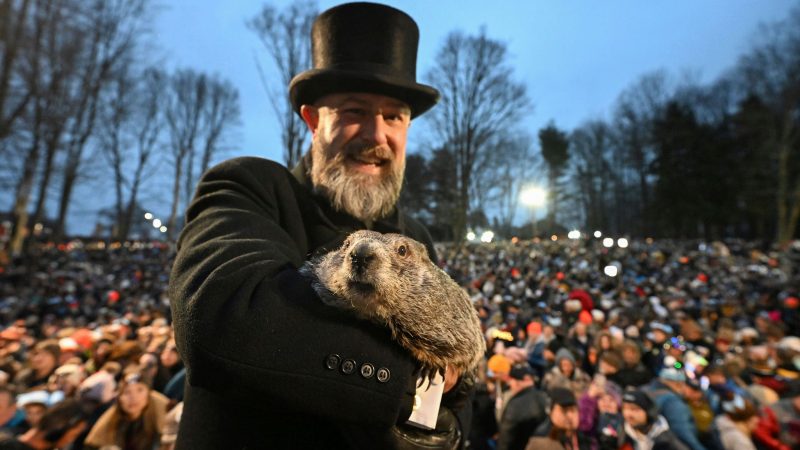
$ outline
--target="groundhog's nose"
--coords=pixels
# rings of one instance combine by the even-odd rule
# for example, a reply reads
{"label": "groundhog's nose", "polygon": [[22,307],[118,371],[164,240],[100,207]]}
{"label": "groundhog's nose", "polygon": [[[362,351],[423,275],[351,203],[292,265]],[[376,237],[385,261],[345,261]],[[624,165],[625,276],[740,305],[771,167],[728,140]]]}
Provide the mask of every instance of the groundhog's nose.
{"label": "groundhog's nose", "polygon": [[368,244],[364,243],[356,246],[350,252],[351,263],[353,267],[358,273],[362,273],[375,259],[375,254],[371,247]]}

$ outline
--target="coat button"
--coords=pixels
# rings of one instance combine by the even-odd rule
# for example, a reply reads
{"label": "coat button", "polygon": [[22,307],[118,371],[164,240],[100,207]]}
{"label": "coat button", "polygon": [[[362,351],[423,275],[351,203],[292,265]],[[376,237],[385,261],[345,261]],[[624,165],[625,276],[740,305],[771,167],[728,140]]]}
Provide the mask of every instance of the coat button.
{"label": "coat button", "polygon": [[335,354],[331,354],[326,357],[325,362],[325,367],[330,370],[334,370],[339,366],[341,359],[340,355]]}
{"label": "coat button", "polygon": [[347,359],[342,362],[341,369],[342,373],[347,375],[352,374],[355,370],[357,365],[355,361],[351,359]]}
{"label": "coat button", "polygon": [[391,375],[389,369],[382,367],[377,370],[376,376],[378,381],[382,383],[389,381]]}
{"label": "coat button", "polygon": [[371,378],[374,375],[375,371],[373,364],[366,363],[362,365],[360,370],[361,376],[367,379]]}

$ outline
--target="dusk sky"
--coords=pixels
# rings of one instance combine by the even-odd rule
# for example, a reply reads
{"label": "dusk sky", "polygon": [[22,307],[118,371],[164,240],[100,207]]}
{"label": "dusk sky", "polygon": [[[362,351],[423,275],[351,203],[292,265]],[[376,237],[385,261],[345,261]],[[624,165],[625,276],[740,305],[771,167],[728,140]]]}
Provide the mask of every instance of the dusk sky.
{"label": "dusk sky", "polygon": [[[674,0],[661,2],[625,0],[597,2],[565,0],[535,1],[408,0],[384,2],[406,11],[418,22],[421,32],[417,79],[423,82],[440,46],[449,32],[456,30],[475,35],[483,25],[489,37],[507,42],[515,79],[525,83],[534,106],[529,111],[520,111],[517,121],[533,135],[551,119],[562,129],[570,130],[587,120],[608,116],[617,96],[643,74],[662,68],[676,78],[690,72],[700,82],[711,81],[733,66],[758,31],[758,25],[783,19],[797,2],[788,0]],[[203,0],[174,0],[165,2],[153,21],[153,40],[166,68],[189,68],[219,75],[231,81],[241,91],[242,123],[232,149],[224,157],[255,155],[281,161],[279,129],[256,69],[255,58],[260,58],[268,71],[273,70],[257,37],[244,24],[261,10],[262,0],[215,1]],[[166,216],[169,210],[168,177],[165,173],[165,181],[147,194],[155,213]],[[109,196],[107,201],[96,198],[92,205],[73,205],[73,214],[88,214],[91,208],[110,206],[114,200]],[[424,119],[412,128],[408,152],[416,151],[415,133],[425,133]],[[80,226],[72,219],[71,232],[86,232],[86,225]],[[320,1],[319,8],[323,10],[342,2]],[[83,190],[97,192],[90,182]],[[273,3],[283,7],[287,1]]]}
{"label": "dusk sky", "polygon": [[[785,17],[796,1],[780,0],[678,0],[655,2],[636,0],[595,2],[581,1],[454,1],[405,0],[384,2],[407,11],[418,23],[421,31],[417,78],[423,80],[447,34],[456,29],[473,34],[485,25],[488,36],[508,43],[515,78],[527,84],[534,108],[520,114],[519,120],[534,133],[552,118],[559,127],[571,129],[586,120],[607,114],[619,93],[644,73],[663,68],[677,78],[687,71],[705,81],[712,80],[734,64],[740,54],[746,50],[760,23],[768,23]],[[282,154],[276,121],[261,84],[254,59],[267,57],[260,43],[244,22],[260,11],[263,1],[241,1],[180,0],[167,2],[154,25],[155,40],[161,47],[168,67],[189,67],[219,74],[231,80],[241,93],[243,122],[237,154],[257,155],[279,160]],[[322,1],[318,6],[323,10],[342,2]],[[273,3],[284,6],[287,1]],[[412,140],[409,151],[414,151]]]}

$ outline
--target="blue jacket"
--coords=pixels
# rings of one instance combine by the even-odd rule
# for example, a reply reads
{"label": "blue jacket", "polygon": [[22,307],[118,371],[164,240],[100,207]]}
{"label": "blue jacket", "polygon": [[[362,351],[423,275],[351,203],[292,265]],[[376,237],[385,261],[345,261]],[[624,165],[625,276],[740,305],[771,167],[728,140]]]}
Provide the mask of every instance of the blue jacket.
{"label": "blue jacket", "polygon": [[660,414],[667,420],[670,430],[685,444],[693,450],[707,450],[699,440],[697,428],[694,422],[690,409],[683,399],[657,378],[643,388],[654,400],[658,408]]}

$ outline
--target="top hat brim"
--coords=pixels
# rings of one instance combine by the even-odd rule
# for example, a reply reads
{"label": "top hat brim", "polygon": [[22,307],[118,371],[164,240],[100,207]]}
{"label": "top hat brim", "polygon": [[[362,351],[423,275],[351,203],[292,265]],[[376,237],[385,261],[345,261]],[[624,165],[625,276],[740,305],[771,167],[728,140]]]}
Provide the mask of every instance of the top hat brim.
{"label": "top hat brim", "polygon": [[312,104],[322,97],[332,93],[355,92],[364,92],[378,94],[398,99],[408,104],[411,110],[411,117],[415,118],[431,108],[437,103],[440,97],[439,91],[430,86],[408,81],[407,79],[380,73],[367,73],[363,71],[340,69],[312,69],[300,73],[291,80],[289,87],[290,99],[295,111],[299,114],[302,104]]}

